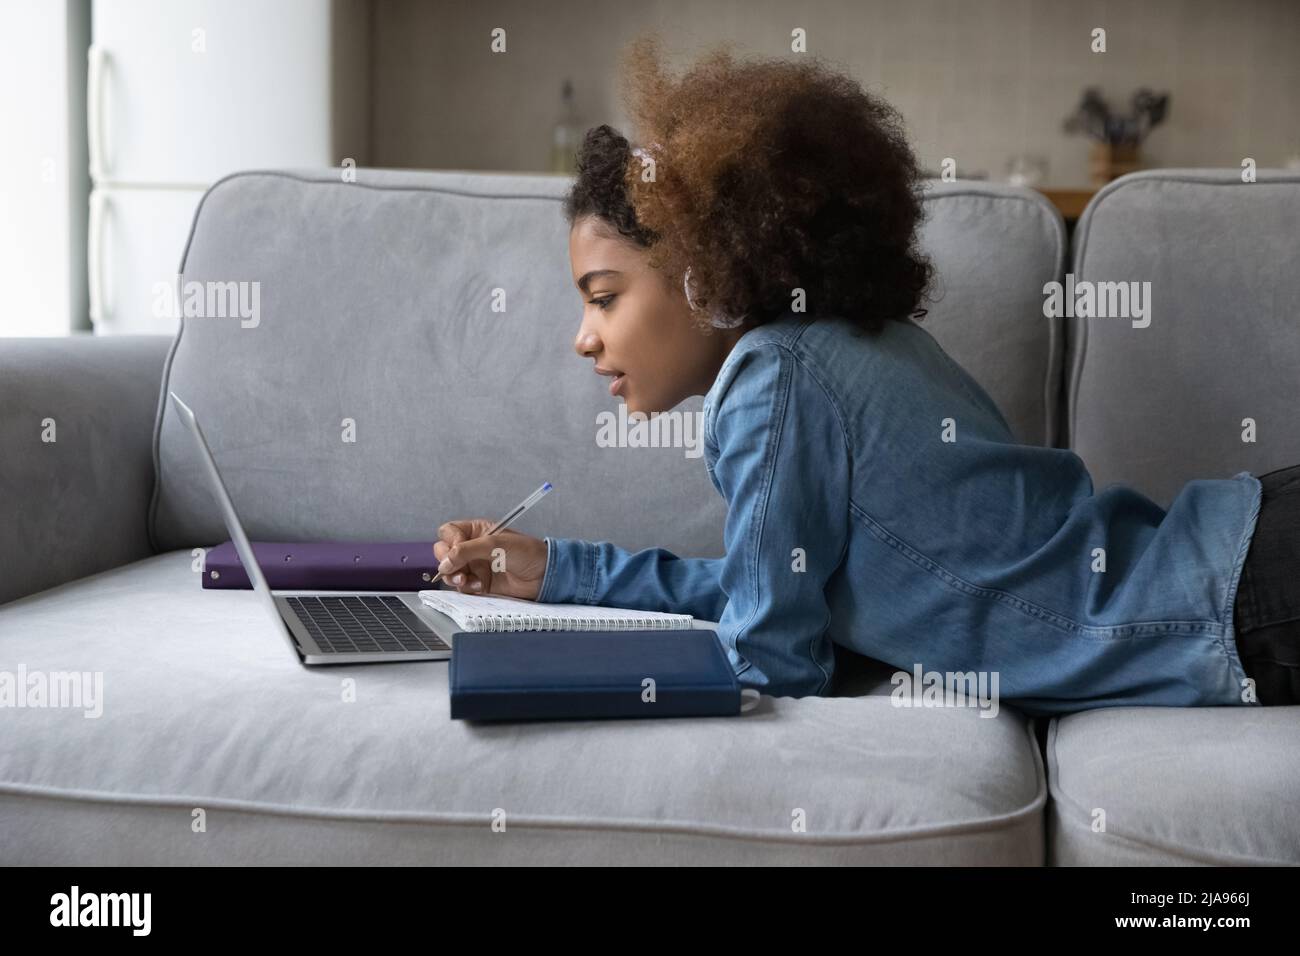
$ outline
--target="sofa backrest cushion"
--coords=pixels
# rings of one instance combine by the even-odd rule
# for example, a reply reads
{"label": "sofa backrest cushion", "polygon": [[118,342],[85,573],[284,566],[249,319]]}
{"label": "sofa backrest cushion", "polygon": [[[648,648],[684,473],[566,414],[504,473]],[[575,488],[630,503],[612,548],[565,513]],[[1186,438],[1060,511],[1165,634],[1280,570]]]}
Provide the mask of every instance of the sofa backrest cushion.
{"label": "sofa backrest cushion", "polygon": [[1058,445],[1062,402],[1060,388],[1065,349],[1061,322],[1043,316],[1043,285],[1060,277],[1066,257],[1067,238],[1061,216],[1042,194],[1028,189],[983,182],[932,183],[927,194],[927,218],[921,230],[921,242],[937,269],[927,313],[921,322],[948,353],[970,372],[998,405],[1016,437],[1024,444]]}
{"label": "sofa backrest cushion", "polygon": [[[1165,507],[1188,479],[1229,477],[1243,470],[1258,474],[1300,462],[1300,416],[1296,388],[1300,374],[1300,174],[1260,171],[1256,183],[1243,183],[1240,170],[1156,170],[1129,175],[1108,185],[1092,199],[1076,230],[1073,267],[1076,302],[1090,287],[1099,304],[1098,283],[1128,283],[1129,293],[1149,288],[1149,316],[1067,318],[1068,441],[1088,466],[1097,489],[1113,481],[1134,486]],[[1122,304],[1118,286],[1105,289],[1105,299]],[[1254,421],[1255,442],[1242,441],[1249,427],[1245,419]]]}
{"label": "sofa backrest cushion", "polygon": [[[254,540],[432,540],[441,521],[464,516],[497,517],[547,479],[557,490],[516,526],[531,533],[609,540],[630,548],[661,546],[692,557],[720,555],[724,512],[695,447],[601,447],[601,413],[617,417],[621,404],[609,398],[604,380],[571,351],[582,304],[571,280],[561,202],[570,180],[546,176],[358,170],[356,183],[342,182],[337,171],[241,173],[214,184],[200,205],[182,267],[181,305],[191,291],[247,282],[244,316],[219,317],[220,294],[204,316],[183,317],[163,382],[196,410],[245,527]],[[1059,226],[1046,207],[1007,187],[945,185],[928,197],[924,241],[940,269],[942,297],[925,321],[938,339],[986,386],[1027,441],[1042,441],[1050,430],[1045,383],[1052,372],[1051,336],[1041,318],[1041,290],[1059,259]],[[227,537],[188,435],[161,401],[155,441],[158,479],[151,511],[151,537],[159,550],[217,543]],[[698,397],[682,407],[688,436],[702,404]]]}

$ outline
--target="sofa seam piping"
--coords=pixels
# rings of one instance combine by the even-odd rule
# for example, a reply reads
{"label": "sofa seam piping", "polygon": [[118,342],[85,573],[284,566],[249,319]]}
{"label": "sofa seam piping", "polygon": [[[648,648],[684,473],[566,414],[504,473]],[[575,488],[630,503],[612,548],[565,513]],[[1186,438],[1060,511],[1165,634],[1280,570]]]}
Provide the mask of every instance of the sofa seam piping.
{"label": "sofa seam piping", "polygon": [[[717,825],[698,825],[648,820],[586,820],[557,817],[511,816],[511,827],[659,833],[707,836],[762,843],[840,845],[867,845],[919,838],[933,838],[966,833],[982,834],[1022,826],[1046,805],[1046,793],[1040,787],[1031,801],[1016,810],[968,822],[934,824],[916,828],[865,835],[849,834],[788,834],[783,830],[765,831]],[[58,789],[35,785],[0,783],[0,794],[137,807],[174,807],[205,806],[255,814],[329,821],[374,824],[426,824],[479,827],[490,820],[490,814],[424,815],[407,811],[371,811],[367,814],[353,811],[295,807],[230,798],[191,798],[76,790]]]}

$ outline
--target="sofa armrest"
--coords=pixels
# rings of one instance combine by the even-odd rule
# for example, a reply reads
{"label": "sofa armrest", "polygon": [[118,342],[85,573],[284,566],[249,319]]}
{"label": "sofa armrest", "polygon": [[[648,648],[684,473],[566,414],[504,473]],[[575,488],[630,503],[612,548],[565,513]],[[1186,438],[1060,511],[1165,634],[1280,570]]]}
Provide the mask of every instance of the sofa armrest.
{"label": "sofa armrest", "polygon": [[0,603],[151,555],[146,515],[154,486],[153,433],[163,369],[172,337],[151,335],[111,337],[77,336],[53,339],[0,338]]}

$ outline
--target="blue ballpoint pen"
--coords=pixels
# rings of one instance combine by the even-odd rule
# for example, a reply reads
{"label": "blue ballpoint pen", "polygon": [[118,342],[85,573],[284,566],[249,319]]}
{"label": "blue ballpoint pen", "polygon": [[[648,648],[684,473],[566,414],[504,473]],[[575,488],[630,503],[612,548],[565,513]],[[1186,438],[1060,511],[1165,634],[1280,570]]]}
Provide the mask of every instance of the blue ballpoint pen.
{"label": "blue ballpoint pen", "polygon": [[[506,528],[545,496],[552,489],[552,485],[549,481],[543,483],[540,487],[498,521],[484,536],[494,534]],[[429,582],[430,586],[436,583],[442,576],[442,572],[438,572]]]}

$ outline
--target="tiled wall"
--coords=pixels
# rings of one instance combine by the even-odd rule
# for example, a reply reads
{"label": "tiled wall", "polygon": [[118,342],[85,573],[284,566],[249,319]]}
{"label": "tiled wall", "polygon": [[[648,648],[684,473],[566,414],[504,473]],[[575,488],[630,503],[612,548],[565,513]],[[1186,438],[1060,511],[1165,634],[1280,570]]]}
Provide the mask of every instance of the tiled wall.
{"label": "tiled wall", "polygon": [[[1172,92],[1170,118],[1150,137],[1143,154],[1149,166],[1237,166],[1249,155],[1263,168],[1300,162],[1300,0],[857,0],[433,0],[375,0],[372,36],[372,161],[378,166],[504,170],[544,170],[563,78],[573,79],[584,125],[609,122],[627,131],[617,94],[617,58],[624,43],[644,29],[659,29],[679,66],[716,41],[733,40],[741,52],[789,56],[790,30],[805,27],[811,51],[850,72],[901,110],[923,164],[936,169],[943,157],[954,157],[961,176],[981,172],[1002,179],[1013,154],[1036,153],[1048,161],[1048,185],[1086,185],[1089,141],[1060,130],[1085,86],[1098,85],[1109,99],[1124,102],[1141,85]],[[491,54],[488,35],[495,26],[507,30],[507,54]],[[1091,30],[1107,29],[1107,53],[1090,52]]]}

